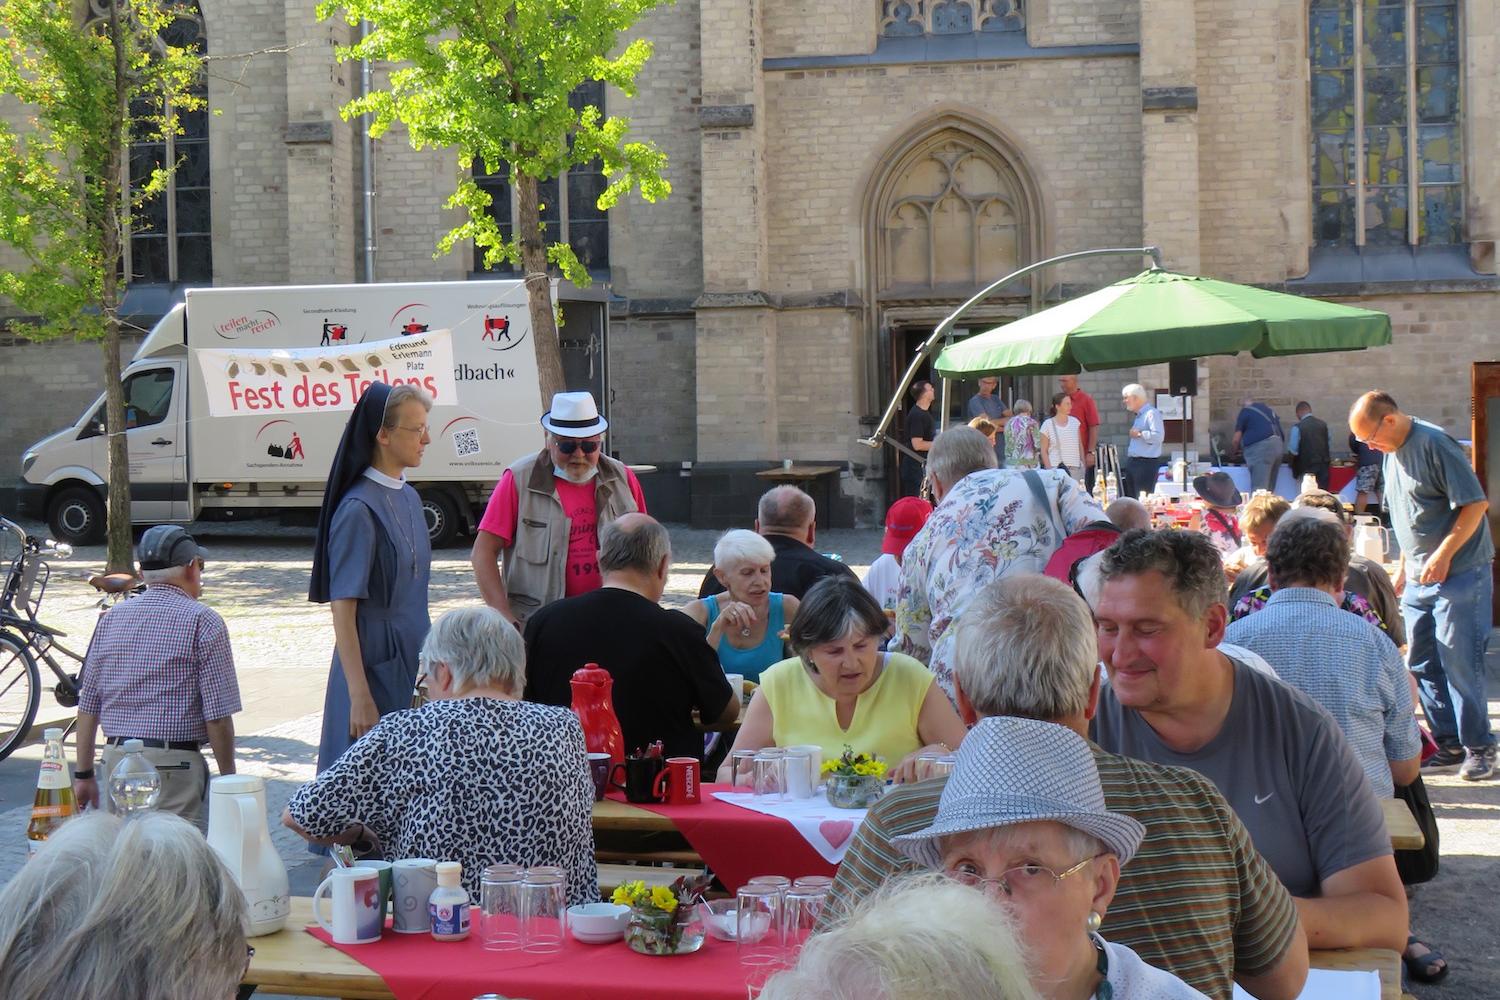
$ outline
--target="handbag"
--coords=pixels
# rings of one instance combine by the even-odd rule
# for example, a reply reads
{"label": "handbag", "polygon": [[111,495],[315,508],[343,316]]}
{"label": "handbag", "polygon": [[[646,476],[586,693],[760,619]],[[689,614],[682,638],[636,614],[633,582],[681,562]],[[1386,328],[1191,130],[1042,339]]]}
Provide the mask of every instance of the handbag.
{"label": "handbag", "polygon": [[1439,869],[1439,828],[1423,781],[1420,776],[1409,785],[1395,787],[1395,797],[1406,804],[1424,835],[1424,846],[1416,850],[1395,850],[1394,855],[1399,874],[1404,885],[1413,885],[1428,881],[1435,877]]}

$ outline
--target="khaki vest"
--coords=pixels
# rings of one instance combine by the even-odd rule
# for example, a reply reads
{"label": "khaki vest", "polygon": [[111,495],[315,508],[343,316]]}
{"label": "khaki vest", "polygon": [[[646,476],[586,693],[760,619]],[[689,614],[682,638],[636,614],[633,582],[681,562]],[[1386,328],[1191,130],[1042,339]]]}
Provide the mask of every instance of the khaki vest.
{"label": "khaki vest", "polygon": [[[564,597],[566,560],[571,526],[555,490],[551,455],[545,450],[522,460],[510,467],[518,492],[516,532],[513,544],[503,555],[502,576],[513,614],[523,622],[540,607]],[[597,524],[601,526],[626,513],[637,511],[623,463],[601,454],[595,481]]]}

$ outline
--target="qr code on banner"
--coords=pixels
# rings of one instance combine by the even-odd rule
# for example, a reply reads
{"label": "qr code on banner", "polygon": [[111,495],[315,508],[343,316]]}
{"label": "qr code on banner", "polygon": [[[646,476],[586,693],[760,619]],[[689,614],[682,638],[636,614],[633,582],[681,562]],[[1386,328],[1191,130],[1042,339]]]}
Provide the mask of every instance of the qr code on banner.
{"label": "qr code on banner", "polygon": [[454,438],[457,456],[462,457],[478,454],[480,449],[477,433],[477,429],[469,429],[455,433]]}

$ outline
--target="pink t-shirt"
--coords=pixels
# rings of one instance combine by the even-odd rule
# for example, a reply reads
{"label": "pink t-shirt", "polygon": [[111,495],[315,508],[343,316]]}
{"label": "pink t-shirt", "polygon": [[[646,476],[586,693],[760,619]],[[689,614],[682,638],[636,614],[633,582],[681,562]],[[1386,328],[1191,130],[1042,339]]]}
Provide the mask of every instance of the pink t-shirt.
{"label": "pink t-shirt", "polygon": [[[602,583],[597,560],[598,538],[595,498],[596,480],[578,484],[554,476],[553,484],[566,516],[571,524],[565,568],[565,596],[571,597],[597,589]],[[495,488],[478,528],[501,538],[503,548],[509,549],[514,544],[519,501],[518,492],[513,474],[508,468]],[[645,513],[646,507],[639,481],[627,467],[626,476],[637,509]]]}

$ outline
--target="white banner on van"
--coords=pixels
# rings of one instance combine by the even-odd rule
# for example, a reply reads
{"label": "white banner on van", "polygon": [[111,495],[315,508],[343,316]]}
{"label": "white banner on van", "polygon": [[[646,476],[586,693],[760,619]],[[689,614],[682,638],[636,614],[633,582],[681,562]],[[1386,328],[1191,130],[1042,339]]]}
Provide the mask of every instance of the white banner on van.
{"label": "white banner on van", "polygon": [[334,347],[279,349],[195,349],[204,380],[209,411],[213,417],[341,411],[351,410],[364,391],[376,380],[390,385],[411,384],[423,388],[439,406],[453,404],[457,399],[450,331],[437,330],[389,340]]}

